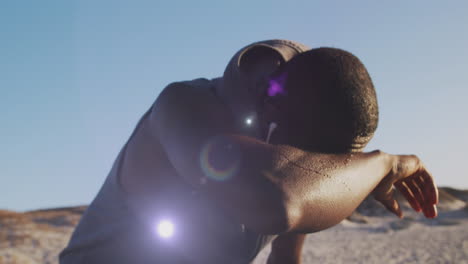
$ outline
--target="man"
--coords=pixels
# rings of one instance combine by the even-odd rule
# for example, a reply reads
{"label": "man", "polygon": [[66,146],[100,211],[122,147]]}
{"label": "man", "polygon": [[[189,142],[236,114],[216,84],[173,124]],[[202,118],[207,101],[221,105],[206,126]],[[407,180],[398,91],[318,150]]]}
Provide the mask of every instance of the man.
{"label": "man", "polygon": [[[392,194],[393,184],[399,186],[416,210],[422,208],[427,216],[434,217],[437,194],[431,176],[415,156],[394,156],[381,152],[347,154],[345,146],[356,145],[356,150],[361,150],[371,135],[357,129],[359,133],[344,137],[340,145],[329,139],[344,136],[335,132],[335,123],[309,112],[303,112],[304,101],[295,105],[286,102],[292,98],[301,99],[302,88],[291,82],[302,77],[294,77],[294,64],[284,64],[298,54],[308,50],[302,45],[288,41],[272,40],[249,45],[236,54],[227,67],[223,78],[210,81],[203,79],[169,85],[160,95],[154,105],[143,117],[119,155],[104,185],[78,225],[68,246],[59,257],[62,263],[249,263],[266,243],[274,239],[280,244],[282,239],[300,239],[302,234],[319,231],[338,223],[352,212],[368,194],[374,191],[376,198],[394,212],[400,214]],[[337,56],[329,54],[324,57],[335,57],[326,65],[344,67],[341,75],[354,65],[340,59],[340,51]],[[362,125],[366,119],[365,111],[358,110],[350,117],[359,119]],[[344,122],[343,127],[352,131],[356,123]],[[286,87],[286,91],[272,91],[271,86]],[[280,259],[272,252],[271,263]],[[315,108],[306,110],[318,110],[320,102],[314,102]],[[297,255],[290,251],[291,261]],[[315,128],[324,125],[325,130]],[[272,144],[264,142],[268,138]]]}
{"label": "man", "polygon": [[[360,153],[372,137],[377,127],[378,119],[378,107],[375,91],[369,74],[358,58],[346,51],[330,48],[321,48],[308,51],[296,56],[273,76],[265,101],[261,115],[267,119],[264,123],[275,121],[277,125],[275,136],[271,137],[271,143],[278,144],[286,144],[306,151],[324,153]],[[300,263],[302,245],[305,238],[305,234],[289,232],[283,234],[274,240],[268,263]],[[391,197],[392,189],[385,185],[385,180],[374,192],[376,198],[380,201],[392,212],[401,218],[402,214],[397,204]],[[421,210],[408,189],[399,182],[395,185],[401,190],[416,210]],[[435,217],[435,212],[432,207],[423,210],[427,217]],[[415,188],[410,183],[408,187]]]}

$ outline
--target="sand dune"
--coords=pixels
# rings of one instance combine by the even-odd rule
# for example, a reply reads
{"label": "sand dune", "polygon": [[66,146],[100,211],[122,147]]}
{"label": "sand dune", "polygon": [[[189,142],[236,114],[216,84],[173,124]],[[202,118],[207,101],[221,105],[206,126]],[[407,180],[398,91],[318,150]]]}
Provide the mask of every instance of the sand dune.
{"label": "sand dune", "polygon": [[0,210],[0,264],[21,263],[32,263],[58,263],[57,256],[60,251],[66,244],[74,227],[78,222],[86,206],[50,209],[33,211],[22,213]]}
{"label": "sand dune", "polygon": [[[436,219],[430,220],[424,219],[421,215],[410,211],[409,206],[400,196],[399,198],[405,212],[405,219],[398,219],[390,214],[371,198],[366,199],[353,215],[338,225],[325,231],[308,235],[303,254],[303,263],[441,263],[468,263],[468,209],[467,204],[468,190],[459,190],[451,188],[440,188],[440,216]],[[0,210],[0,264],[27,263],[44,263],[53,264],[57,263],[57,255],[67,242],[74,227],[78,222],[86,206],[31,211],[22,213],[4,210]],[[254,264],[265,263],[270,249],[266,247],[258,256]]]}

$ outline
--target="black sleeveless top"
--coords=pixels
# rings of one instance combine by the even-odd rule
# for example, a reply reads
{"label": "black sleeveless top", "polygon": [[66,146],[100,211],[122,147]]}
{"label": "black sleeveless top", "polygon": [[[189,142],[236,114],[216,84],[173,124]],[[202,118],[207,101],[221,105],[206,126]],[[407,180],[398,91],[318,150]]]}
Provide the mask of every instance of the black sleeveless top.
{"label": "black sleeveless top", "polygon": [[[142,263],[181,264],[190,263],[215,264],[219,263],[234,264],[248,264],[255,258],[262,248],[275,238],[275,236],[257,234],[241,223],[236,222],[227,216],[207,196],[194,192],[190,185],[179,186],[162,194],[164,203],[172,210],[176,218],[179,230],[186,230],[179,241],[159,239],[153,227],[134,214],[128,205],[128,197],[120,185],[119,178],[122,164],[126,154],[127,145],[131,143],[137,132],[134,132],[119,154],[109,174],[99,192],[82,217],[72,236],[68,245],[60,254],[59,258],[60,264],[89,263]],[[185,83],[195,89],[208,87],[215,93],[213,82],[205,79],[199,79]],[[141,119],[136,126],[135,131],[139,130],[145,122],[149,122],[150,109]]]}

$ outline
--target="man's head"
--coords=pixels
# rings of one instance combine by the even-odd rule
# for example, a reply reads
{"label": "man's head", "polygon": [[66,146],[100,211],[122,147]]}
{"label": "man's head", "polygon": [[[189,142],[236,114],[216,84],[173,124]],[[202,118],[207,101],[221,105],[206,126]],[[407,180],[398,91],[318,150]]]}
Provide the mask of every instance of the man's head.
{"label": "man's head", "polygon": [[[256,105],[260,97],[268,84],[268,78],[282,65],[298,54],[310,49],[302,44],[286,40],[278,40],[269,40],[257,42],[249,45],[241,49],[233,56],[225,70],[222,80],[217,87],[217,94],[226,102],[241,128],[244,124],[244,118],[251,117],[254,121],[256,118]],[[253,121],[251,127],[245,132],[253,132],[256,130],[255,126],[257,122]]]}
{"label": "man's head", "polygon": [[343,50],[332,48],[318,48],[297,55],[273,75],[263,108],[264,123],[274,122],[279,124],[272,139],[274,143],[292,145],[302,149],[324,152],[340,152],[361,151],[373,136],[378,124],[378,108],[375,90],[371,79],[365,67],[357,57],[350,53]]}

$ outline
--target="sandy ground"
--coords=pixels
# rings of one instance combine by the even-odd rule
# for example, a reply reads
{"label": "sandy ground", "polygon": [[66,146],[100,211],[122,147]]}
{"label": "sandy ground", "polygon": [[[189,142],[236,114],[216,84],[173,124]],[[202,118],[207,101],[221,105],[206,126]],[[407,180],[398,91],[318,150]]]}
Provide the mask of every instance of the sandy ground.
{"label": "sandy ground", "polygon": [[[373,199],[366,199],[351,218],[328,230],[308,235],[302,256],[303,264],[316,263],[367,263],[385,264],[406,263],[445,263],[468,264],[468,190],[463,191],[445,188],[439,191],[441,199],[439,205],[440,213],[438,218],[431,220],[426,219],[410,210],[407,204],[402,203],[406,215],[404,219],[399,219],[391,215]],[[57,255],[67,243],[86,206],[79,207],[57,208],[20,213],[10,211],[0,210],[0,264],[58,264]],[[266,247],[258,256],[253,264],[266,263],[270,248]]]}
{"label": "sandy ground", "polygon": [[[302,257],[303,264],[316,263],[374,263],[378,264],[383,263],[391,264],[402,263],[447,263],[468,264],[468,212],[462,210],[453,212],[442,213],[438,220],[429,220],[406,218],[401,220],[394,217],[369,217],[370,223],[360,224],[346,221],[328,230],[308,235]],[[253,264],[266,263],[270,248],[266,247],[257,257]]]}

